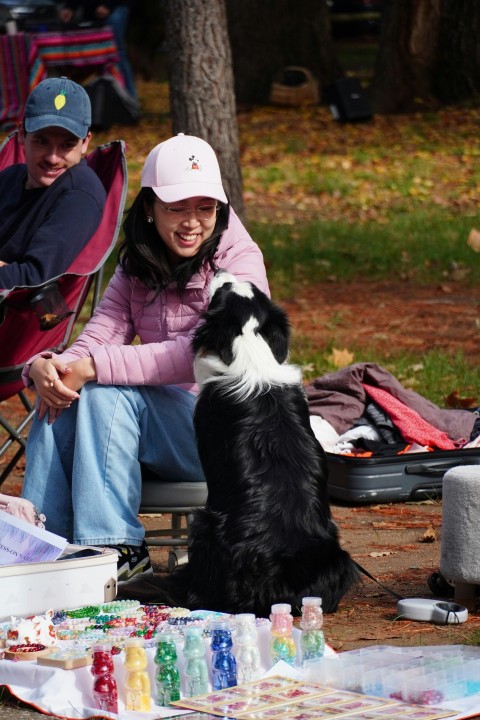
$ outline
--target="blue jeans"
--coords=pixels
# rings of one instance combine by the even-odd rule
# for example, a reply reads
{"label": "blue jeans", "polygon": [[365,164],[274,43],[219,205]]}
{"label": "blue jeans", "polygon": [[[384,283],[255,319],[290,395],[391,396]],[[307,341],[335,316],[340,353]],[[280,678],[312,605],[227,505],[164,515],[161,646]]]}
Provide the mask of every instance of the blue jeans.
{"label": "blue jeans", "polygon": [[129,14],[129,8],[125,5],[120,5],[112,10],[106,19],[105,24],[111,27],[117,46],[120,60],[119,65],[125,81],[126,88],[132,97],[136,99],[137,94],[133,72],[129,61],[125,37],[128,24]]}
{"label": "blue jeans", "polygon": [[82,388],[79,400],[61,414],[50,426],[46,420],[34,419],[27,443],[27,462],[22,495],[36,505],[47,516],[46,529],[81,545],[140,545],[144,537],[144,528],[138,517],[141,495],[141,463],[148,465],[168,481],[203,481],[204,477],[197,451],[193,423],[194,395],[176,386],[105,386],[90,382]]}

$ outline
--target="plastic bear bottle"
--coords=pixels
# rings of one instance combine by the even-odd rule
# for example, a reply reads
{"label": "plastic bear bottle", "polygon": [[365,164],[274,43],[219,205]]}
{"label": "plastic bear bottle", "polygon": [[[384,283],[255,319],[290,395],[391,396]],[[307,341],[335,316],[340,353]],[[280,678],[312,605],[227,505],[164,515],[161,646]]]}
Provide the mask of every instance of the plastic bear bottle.
{"label": "plastic bear bottle", "polygon": [[157,701],[159,705],[168,706],[171,702],[180,700],[180,677],[177,662],[177,654],[175,642],[175,635],[171,633],[160,633],[157,637],[158,639],[156,652],[154,661],[157,667],[156,674]]}
{"label": "plastic bear bottle", "polygon": [[186,697],[191,697],[202,694],[207,693],[209,689],[208,684],[208,669],[207,662],[205,658],[205,647],[202,628],[191,626],[185,628],[184,635],[184,648],[183,652],[185,660],[185,693]]}
{"label": "plastic bear bottle", "polygon": [[223,621],[214,621],[211,625],[212,672],[213,678],[213,690],[220,690],[237,685],[236,661],[231,650],[233,644],[232,639],[231,631],[227,622]]}
{"label": "plastic bear bottle", "polygon": [[125,710],[142,711],[149,711],[151,708],[151,700],[150,693],[151,691],[149,675],[147,669],[148,661],[143,638],[139,637],[132,637],[126,639],[124,646],[125,652],[125,656],[124,667],[126,671],[125,680],[125,689],[126,693]]}
{"label": "plastic bear bottle", "polygon": [[300,642],[301,646],[303,663],[323,657],[325,648],[324,634],[322,629],[323,623],[322,598],[317,597],[305,597],[302,601],[302,614],[300,624],[302,631]]}
{"label": "plastic bear bottle", "polygon": [[292,635],[293,629],[293,618],[291,614],[291,605],[286,603],[279,603],[271,606],[271,613],[270,617],[271,623],[271,631],[270,648],[272,663],[274,664],[281,659],[291,665],[295,665],[297,652],[295,642]]}
{"label": "plastic bear bottle", "polygon": [[97,708],[109,712],[118,713],[118,690],[116,681],[113,674],[114,670],[114,663],[110,648],[102,645],[95,645],[92,649],[92,663],[91,672],[94,677],[93,690],[93,694]]}
{"label": "plastic bear bottle", "polygon": [[257,679],[261,674],[260,653],[257,644],[257,636],[256,619],[253,613],[236,614],[235,620],[236,628],[236,650],[237,672],[238,681],[240,684]]}

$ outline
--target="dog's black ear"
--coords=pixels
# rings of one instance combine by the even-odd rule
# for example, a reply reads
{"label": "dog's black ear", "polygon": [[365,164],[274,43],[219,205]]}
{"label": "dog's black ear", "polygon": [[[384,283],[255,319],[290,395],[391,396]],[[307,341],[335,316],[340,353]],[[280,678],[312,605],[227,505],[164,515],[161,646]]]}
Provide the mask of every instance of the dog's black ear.
{"label": "dog's black ear", "polygon": [[205,322],[197,328],[192,341],[192,350],[194,354],[213,354],[219,357],[225,364],[230,365],[233,360],[232,344],[234,335],[232,326],[226,326],[220,316],[208,312],[203,315]]}
{"label": "dog's black ear", "polygon": [[241,327],[237,318],[228,316],[226,306],[231,289],[232,283],[226,283],[217,289],[210,302],[208,309],[202,316],[204,323],[198,327],[192,341],[192,349],[194,354],[201,353],[205,354],[211,353],[219,357],[227,366],[233,362],[233,341],[236,336],[241,333]]}
{"label": "dog's black ear", "polygon": [[286,361],[289,352],[290,330],[290,326],[287,315],[284,310],[277,306],[266,297],[269,306],[266,319],[259,330],[260,333],[269,346],[277,362],[281,364]]}

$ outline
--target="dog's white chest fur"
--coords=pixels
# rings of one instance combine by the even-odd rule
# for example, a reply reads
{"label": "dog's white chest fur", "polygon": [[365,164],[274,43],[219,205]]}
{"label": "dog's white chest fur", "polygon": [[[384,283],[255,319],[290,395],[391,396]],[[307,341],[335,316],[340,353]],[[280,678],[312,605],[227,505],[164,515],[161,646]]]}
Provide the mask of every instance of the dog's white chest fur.
{"label": "dog's white chest fur", "polygon": [[232,345],[233,361],[227,365],[218,357],[214,355],[208,355],[197,357],[194,364],[194,369],[196,382],[201,386],[208,382],[214,381],[223,385],[225,389],[235,394],[238,399],[244,399],[249,396],[261,393],[273,386],[300,384],[302,379],[300,367],[286,363],[281,364],[276,361],[269,347],[263,338],[254,332],[258,325],[253,315],[243,328],[242,333],[235,338]]}

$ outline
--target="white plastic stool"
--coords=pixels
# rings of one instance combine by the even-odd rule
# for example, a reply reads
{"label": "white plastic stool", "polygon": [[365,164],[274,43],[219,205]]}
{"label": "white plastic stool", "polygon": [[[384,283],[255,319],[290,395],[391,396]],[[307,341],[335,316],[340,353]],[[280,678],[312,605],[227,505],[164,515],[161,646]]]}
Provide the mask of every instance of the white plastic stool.
{"label": "white plastic stool", "polygon": [[480,585],[480,465],[456,466],[446,472],[443,479],[441,553],[440,570],[442,575],[455,583],[455,602],[466,607],[470,610],[475,610],[477,585]]}

